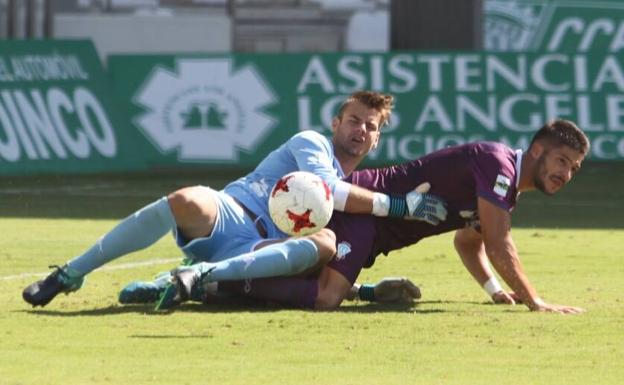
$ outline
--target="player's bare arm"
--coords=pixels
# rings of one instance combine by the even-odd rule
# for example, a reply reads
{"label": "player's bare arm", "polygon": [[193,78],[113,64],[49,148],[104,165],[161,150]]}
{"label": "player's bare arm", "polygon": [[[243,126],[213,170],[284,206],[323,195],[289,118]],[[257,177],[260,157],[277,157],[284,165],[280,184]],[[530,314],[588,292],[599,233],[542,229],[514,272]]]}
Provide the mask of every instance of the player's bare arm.
{"label": "player's bare arm", "polygon": [[374,193],[367,189],[357,186],[358,185],[349,184],[349,190],[347,198],[345,204],[344,211],[347,212],[357,214],[369,214],[373,212],[373,207]]}
{"label": "player's bare arm", "polygon": [[483,241],[481,234],[471,227],[468,227],[455,232],[454,245],[465,267],[477,282],[488,294],[494,303],[515,304],[517,299],[513,292],[506,292],[500,285],[490,268]]}
{"label": "player's bare arm", "polygon": [[511,219],[509,213],[484,199],[479,197],[478,208],[481,226],[481,230],[485,251],[494,268],[525,304],[533,311],[541,311],[556,312],[564,314],[574,314],[583,312],[584,310],[576,307],[546,303],[540,298],[524,272],[519,256],[511,235]]}

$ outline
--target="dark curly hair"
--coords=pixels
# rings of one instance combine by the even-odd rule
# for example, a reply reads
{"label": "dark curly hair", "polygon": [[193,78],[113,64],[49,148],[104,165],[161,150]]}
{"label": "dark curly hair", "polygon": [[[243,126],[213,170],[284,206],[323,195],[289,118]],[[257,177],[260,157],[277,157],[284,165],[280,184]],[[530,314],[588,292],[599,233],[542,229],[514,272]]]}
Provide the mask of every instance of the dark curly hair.
{"label": "dark curly hair", "polygon": [[558,120],[554,120],[547,123],[537,131],[532,140],[530,146],[531,146],[536,142],[545,142],[552,146],[558,146],[565,145],[584,154],[588,153],[590,145],[589,140],[582,130],[576,126],[576,124],[567,120],[560,119]]}

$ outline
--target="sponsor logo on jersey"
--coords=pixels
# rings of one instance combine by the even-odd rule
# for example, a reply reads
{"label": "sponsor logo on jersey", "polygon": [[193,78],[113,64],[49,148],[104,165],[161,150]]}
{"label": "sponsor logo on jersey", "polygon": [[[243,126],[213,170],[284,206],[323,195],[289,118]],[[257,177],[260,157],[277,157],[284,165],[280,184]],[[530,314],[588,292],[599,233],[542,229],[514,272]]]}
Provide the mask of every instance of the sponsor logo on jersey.
{"label": "sponsor logo on jersey", "polygon": [[499,174],[497,177],[493,190],[496,194],[504,198],[507,194],[511,183],[510,178],[507,177],[503,175]]}
{"label": "sponsor logo on jersey", "polygon": [[240,151],[250,152],[255,150],[276,125],[276,121],[263,110],[275,102],[275,97],[258,71],[251,65],[234,68],[232,58],[210,58],[192,59],[178,59],[174,72],[159,66],[150,74],[133,99],[135,103],[145,108],[145,112],[135,119],[135,124],[161,153],[177,152],[178,160],[182,162],[213,161],[238,161]]}

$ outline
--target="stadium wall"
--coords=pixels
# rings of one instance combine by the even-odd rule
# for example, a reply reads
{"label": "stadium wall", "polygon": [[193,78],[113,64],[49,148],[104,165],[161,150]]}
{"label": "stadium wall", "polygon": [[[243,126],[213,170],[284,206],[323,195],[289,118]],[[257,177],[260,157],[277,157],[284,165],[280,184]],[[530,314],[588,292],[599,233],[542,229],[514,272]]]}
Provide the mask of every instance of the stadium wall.
{"label": "stadium wall", "polygon": [[69,14],[63,13],[55,15],[55,38],[60,39],[83,39],[87,38],[93,41],[103,62],[110,53],[157,53],[216,52],[230,52],[232,48],[232,24],[228,15],[211,14],[204,12],[177,14],[173,16],[166,13],[162,14],[152,12],[143,14]]}

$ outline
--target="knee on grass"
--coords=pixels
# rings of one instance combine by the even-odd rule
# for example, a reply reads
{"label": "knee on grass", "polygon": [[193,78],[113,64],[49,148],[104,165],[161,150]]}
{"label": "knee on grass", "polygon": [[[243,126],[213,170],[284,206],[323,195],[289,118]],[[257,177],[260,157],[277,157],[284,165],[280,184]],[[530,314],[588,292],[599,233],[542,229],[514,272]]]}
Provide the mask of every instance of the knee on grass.
{"label": "knee on grass", "polygon": [[319,289],[315,303],[315,310],[326,311],[334,310],[338,308],[346,297],[346,293],[341,292],[322,285],[320,285]]}

